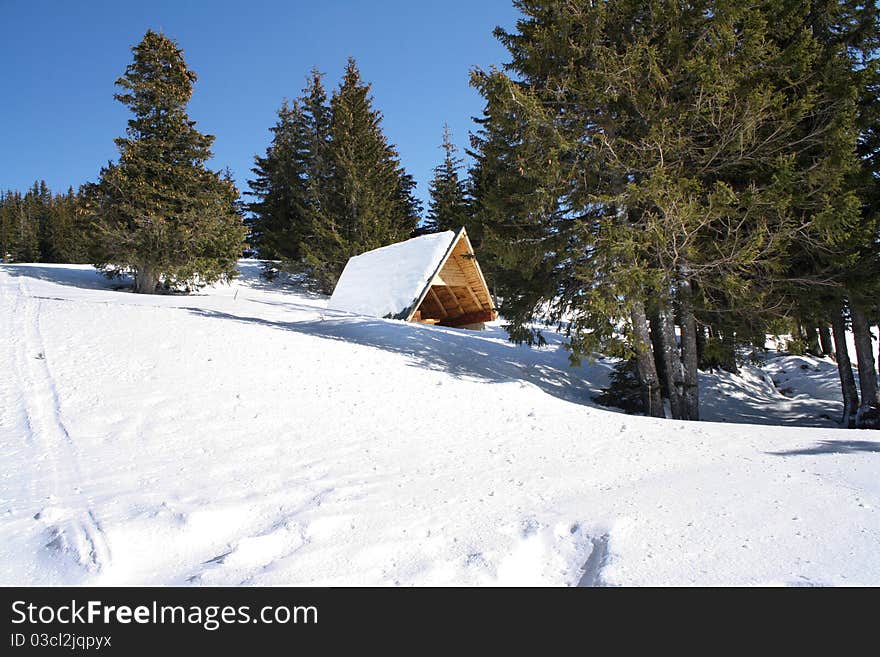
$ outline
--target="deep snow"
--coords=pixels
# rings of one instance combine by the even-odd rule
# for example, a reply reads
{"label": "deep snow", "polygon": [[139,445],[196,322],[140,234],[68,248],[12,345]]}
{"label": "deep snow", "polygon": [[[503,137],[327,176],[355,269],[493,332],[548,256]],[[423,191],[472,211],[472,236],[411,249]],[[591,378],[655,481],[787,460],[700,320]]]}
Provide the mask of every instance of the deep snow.
{"label": "deep snow", "polygon": [[373,317],[400,317],[404,319],[438,269],[451,246],[456,234],[453,230],[421,236],[383,247],[352,257],[347,263],[327,304],[327,308]]}
{"label": "deep snow", "polygon": [[628,416],[591,404],[613,363],[603,360],[572,369],[556,335],[542,350],[510,345],[498,325],[479,333],[329,312],[326,299],[263,283],[254,261],[242,261],[242,279],[192,296],[139,296],[117,290],[87,266],[0,265],[0,454],[0,583],[7,584],[581,584],[880,584],[880,442],[876,433],[835,429],[840,406],[833,362],[777,355],[737,376],[703,375],[703,410],[709,422],[689,423]]}

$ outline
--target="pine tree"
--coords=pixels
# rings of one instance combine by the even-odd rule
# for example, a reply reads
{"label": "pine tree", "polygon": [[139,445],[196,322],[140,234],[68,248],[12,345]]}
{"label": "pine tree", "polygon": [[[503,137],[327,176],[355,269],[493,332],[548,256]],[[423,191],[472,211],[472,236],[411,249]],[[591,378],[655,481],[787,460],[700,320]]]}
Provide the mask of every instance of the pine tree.
{"label": "pine tree", "polygon": [[434,176],[429,184],[430,200],[426,221],[416,230],[420,234],[424,234],[450,230],[456,230],[468,223],[470,211],[465,182],[459,175],[462,168],[462,159],[456,156],[456,150],[448,125],[444,125],[442,148],[444,152],[443,162],[434,169]]}
{"label": "pine tree", "polygon": [[240,256],[244,242],[244,226],[235,204],[238,195],[232,180],[206,168],[214,136],[199,133],[185,111],[197,76],[187,68],[181,49],[170,38],[150,30],[133,50],[133,60],[116,84],[121,90],[114,97],[134,112],[125,136],[115,139],[121,158],[102,169],[99,182],[89,187],[85,195],[96,226],[96,266],[112,274],[130,271],[135,277],[135,292],[155,293],[161,281],[166,288],[191,287],[235,276],[236,259]]}
{"label": "pine tree", "polygon": [[15,259],[21,262],[39,262],[41,258],[41,234],[46,223],[48,192],[45,182],[39,182],[35,181],[33,185],[24,195],[18,204],[17,233],[16,237],[17,247]]}
{"label": "pine tree", "polygon": [[[839,230],[853,219],[853,198],[845,188],[847,120],[846,105],[827,105],[812,64],[822,53],[796,2],[747,6],[737,2],[655,3],[621,0],[587,4],[548,0],[517,1],[524,15],[515,32],[495,31],[513,58],[505,72],[476,72],[472,81],[488,101],[480,135],[475,191],[486,259],[497,272],[504,316],[510,318],[513,339],[536,339],[531,325],[539,311],[568,331],[573,357],[615,341],[621,320],[631,353],[636,354],[646,397],[651,399],[658,379],[645,308],[648,299],[676,318],[682,333],[681,347],[670,345],[682,369],[681,418],[699,419],[697,372],[700,316],[737,310],[741,326],[753,326],[775,291],[768,283],[783,276],[788,247],[793,240],[814,239],[820,228]],[[836,142],[818,150],[812,146],[830,133]]]}
{"label": "pine tree", "polygon": [[[354,59],[349,59],[344,76],[330,103],[331,115],[328,150],[331,173],[320,196],[322,200],[309,210],[311,233],[304,247],[304,255],[315,279],[326,292],[331,290],[350,256],[407,238],[412,234],[418,220],[419,203],[413,196],[414,181],[402,168],[395,148],[388,143],[381,129],[381,114],[373,108],[369,85],[363,82]],[[315,181],[316,190],[321,179]]]}
{"label": "pine tree", "polygon": [[305,197],[303,203],[306,213],[304,233],[308,236],[315,234],[314,224],[319,219],[329,206],[334,172],[333,157],[331,149],[331,134],[332,112],[323,83],[323,75],[317,69],[313,69],[301,100],[305,122],[304,141],[302,150],[305,167]]}
{"label": "pine tree", "polygon": [[51,256],[50,252],[49,235],[52,219],[52,195],[45,180],[41,180],[33,185],[26,197],[30,205],[31,221],[35,223],[36,227],[38,251],[35,261],[47,262]]}
{"label": "pine tree", "polygon": [[91,232],[88,216],[82,211],[81,197],[70,187],[66,194],[53,196],[50,213],[51,218],[47,233],[46,240],[47,251],[44,255],[44,260],[48,262],[71,263],[86,263],[90,262]]}
{"label": "pine tree", "polygon": [[[313,70],[301,97],[290,103],[285,101],[278,113],[279,119],[272,129],[273,139],[264,157],[255,157],[255,179],[249,182],[251,189],[249,195],[258,199],[247,206],[252,215],[252,244],[265,260],[280,260],[283,268],[293,271],[302,270],[305,244],[315,232],[315,224],[328,208],[333,172],[332,154],[329,149],[331,113],[320,71]],[[274,268],[277,263],[267,263],[267,268]]]}
{"label": "pine tree", "polygon": [[0,259],[4,262],[11,261],[15,250],[15,236],[14,223],[15,211],[14,206],[15,200],[12,190],[4,192],[0,192]]}
{"label": "pine tree", "polygon": [[2,223],[3,229],[3,257],[6,262],[27,261],[33,259],[38,251],[36,244],[37,232],[26,211],[24,199],[21,192],[9,190],[5,195],[3,202]]}
{"label": "pine tree", "polygon": [[880,368],[880,356],[875,370],[870,324],[880,324],[880,25],[877,18],[880,13],[876,3],[847,0],[842,3],[842,11],[835,16],[831,31],[846,54],[847,82],[856,95],[859,167],[852,181],[860,200],[858,230],[850,231],[850,245],[855,234],[860,238],[856,250],[856,265],[845,268],[859,372],[861,398],[856,417],[856,427],[868,429],[880,429],[880,390],[876,376]]}
{"label": "pine tree", "polygon": [[[835,118],[827,122],[828,129],[803,152],[800,166],[814,169],[813,176],[838,181],[839,192],[830,198],[802,193],[794,195],[795,207],[811,219],[788,250],[787,283],[781,292],[802,323],[832,325],[835,332],[835,349],[845,407],[843,424],[863,428],[880,428],[880,396],[877,389],[868,323],[880,316],[876,299],[880,293],[880,208],[877,179],[880,175],[880,121],[880,90],[878,10],[875,4],[848,0],[817,0],[802,10],[802,22],[807,25],[822,54],[810,64],[819,86],[824,112]],[[841,339],[847,317],[851,319],[862,386],[860,404],[845,341]],[[830,158],[837,164],[830,167],[815,167]],[[816,187],[806,186],[803,191],[810,192]],[[853,151],[857,158],[847,157]],[[802,132],[809,132],[809,123]]]}
{"label": "pine tree", "polygon": [[257,248],[262,258],[269,260],[297,261],[300,257],[300,250],[304,232],[305,164],[303,160],[303,142],[306,137],[303,110],[298,100],[291,103],[285,101],[278,112],[278,121],[272,129],[273,139],[264,157],[256,157],[253,172],[257,177],[249,182],[251,190],[249,194],[257,199],[246,207],[253,215],[251,245]]}
{"label": "pine tree", "polygon": [[91,240],[90,219],[83,214],[80,195],[70,188],[66,194],[53,194],[44,181],[37,181],[24,195],[16,191],[0,192],[0,258],[9,261],[22,261],[68,263],[87,263]]}

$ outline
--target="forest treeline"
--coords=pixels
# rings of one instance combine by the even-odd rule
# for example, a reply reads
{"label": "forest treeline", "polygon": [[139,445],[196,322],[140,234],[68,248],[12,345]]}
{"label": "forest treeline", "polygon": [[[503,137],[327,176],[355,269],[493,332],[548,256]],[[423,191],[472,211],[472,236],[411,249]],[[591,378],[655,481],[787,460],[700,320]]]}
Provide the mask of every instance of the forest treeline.
{"label": "forest treeline", "polygon": [[[40,186],[23,195],[3,195],[2,249],[14,259],[83,258],[112,273],[131,272],[138,292],[183,289],[235,276],[235,261],[245,245],[266,261],[267,274],[283,267],[329,293],[350,256],[417,235],[466,226],[512,340],[540,346],[546,326],[565,333],[573,362],[600,352],[623,357],[603,400],[654,416],[696,421],[700,416],[699,369],[737,370],[745,358],[760,358],[768,334],[790,333],[790,351],[829,356],[837,361],[844,401],[843,426],[880,429],[880,401],[870,328],[880,323],[880,91],[878,11],[875,3],[852,0],[785,0],[757,3],[717,0],[687,2],[515,0],[521,16],[513,29],[494,31],[510,58],[501,68],[475,69],[469,81],[485,101],[463,159],[446,127],[425,216],[395,146],[386,138],[370,87],[351,58],[337,87],[328,94],[320,72],[312,71],[299,97],[281,104],[266,152],[257,156],[244,203],[229,176],[206,168],[213,136],[198,133],[185,111],[195,80],[175,42],[151,30],[136,48],[115,97],[134,113],[125,136],[116,140],[121,155],[78,193],[55,198]],[[58,235],[76,226],[88,233],[89,246],[60,244],[47,214],[53,206],[60,217]],[[847,351],[845,333],[854,335],[855,353]],[[65,202],[78,209],[67,216]]]}
{"label": "forest treeline", "polygon": [[10,190],[0,193],[0,258],[8,262],[90,263],[88,219],[78,210],[82,207],[80,194],[71,188],[64,194],[52,193],[44,181],[37,181],[23,194],[19,191]]}

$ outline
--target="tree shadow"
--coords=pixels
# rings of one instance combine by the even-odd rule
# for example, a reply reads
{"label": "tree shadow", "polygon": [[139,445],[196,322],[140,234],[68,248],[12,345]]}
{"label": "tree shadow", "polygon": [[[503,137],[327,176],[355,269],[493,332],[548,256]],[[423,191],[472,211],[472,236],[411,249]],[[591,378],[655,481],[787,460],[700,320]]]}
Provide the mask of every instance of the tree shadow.
{"label": "tree shadow", "polygon": [[196,315],[260,325],[322,338],[367,346],[404,355],[417,367],[449,373],[456,377],[497,383],[512,382],[528,382],[559,398],[580,404],[594,406],[592,398],[606,382],[613,364],[607,361],[598,361],[574,367],[569,366],[568,355],[558,344],[538,349],[506,342],[506,332],[496,326],[480,332],[359,317],[354,322],[350,315],[336,316],[325,313],[324,319],[286,322],[232,314],[209,309],[189,307],[188,311]]}
{"label": "tree shadow", "polygon": [[0,264],[0,270],[13,277],[23,277],[36,279],[71,287],[84,289],[113,290],[132,285],[132,277],[126,276],[110,279],[92,267],[80,267],[63,264],[56,265],[10,264]]}
{"label": "tree shadow", "polygon": [[806,394],[784,395],[773,385],[771,377],[765,373],[763,377],[749,376],[747,372],[737,375],[722,372],[711,375],[700,372],[700,402],[702,420],[780,426],[830,428],[839,428],[839,423],[834,419],[842,413],[842,402],[810,396]]}
{"label": "tree shadow", "polygon": [[768,454],[782,456],[805,455],[832,454],[866,453],[880,453],[880,442],[874,441],[852,440],[822,440],[813,447],[777,452],[768,452]]}

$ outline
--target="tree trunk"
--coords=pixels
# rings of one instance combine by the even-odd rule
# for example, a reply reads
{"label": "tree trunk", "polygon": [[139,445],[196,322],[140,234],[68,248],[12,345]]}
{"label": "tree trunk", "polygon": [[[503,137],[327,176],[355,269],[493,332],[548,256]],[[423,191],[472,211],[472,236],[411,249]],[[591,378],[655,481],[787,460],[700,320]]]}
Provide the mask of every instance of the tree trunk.
{"label": "tree trunk", "polygon": [[674,318],[671,309],[663,308],[659,314],[661,341],[661,358],[664,364],[664,370],[669,391],[669,399],[671,412],[674,419],[686,419],[683,403],[684,397],[684,377],[678,347],[676,342]]}
{"label": "tree trunk", "polygon": [[696,335],[696,341],[698,360],[698,367],[702,368],[704,365],[704,355],[707,338],[706,335],[707,328],[698,325]]}
{"label": "tree trunk", "polygon": [[824,356],[830,357],[834,360],[835,356],[834,349],[832,345],[831,331],[828,326],[821,326],[818,330],[821,347]]}
{"label": "tree trunk", "polygon": [[670,393],[668,382],[668,375],[663,358],[663,341],[661,333],[662,328],[660,316],[659,304],[651,302],[647,305],[646,309],[650,330],[650,336],[655,364],[661,389],[662,398],[669,399]]}
{"label": "tree trunk", "polygon": [[859,374],[859,384],[861,395],[861,401],[856,418],[856,427],[863,429],[880,429],[880,394],[878,394],[877,376],[874,364],[874,358],[871,332],[865,316],[857,305],[851,302],[850,306],[852,319],[852,328],[854,336]]}
{"label": "tree trunk", "polygon": [[819,357],[822,355],[822,350],[817,332],[817,330],[813,327],[804,326],[803,329],[806,342],[806,349],[808,354]]}
{"label": "tree trunk", "polygon": [[844,408],[841,424],[848,428],[854,428],[859,401],[858,394],[847,347],[845,326],[842,308],[832,315],[832,326],[834,341],[835,354],[841,386]]}
{"label": "tree trunk", "polygon": [[637,362],[642,394],[646,415],[656,417],[665,417],[657,372],[651,346],[649,330],[644,305],[641,301],[636,301],[633,306],[631,313]]}
{"label": "tree trunk", "polygon": [[154,294],[159,281],[159,273],[152,265],[146,264],[137,267],[135,273],[135,279],[134,292],[141,294]]}
{"label": "tree trunk", "polygon": [[686,279],[682,279],[679,283],[678,289],[681,313],[681,345],[684,385],[684,419],[699,421],[698,359],[696,344],[696,325],[693,304],[693,292],[690,282]]}

